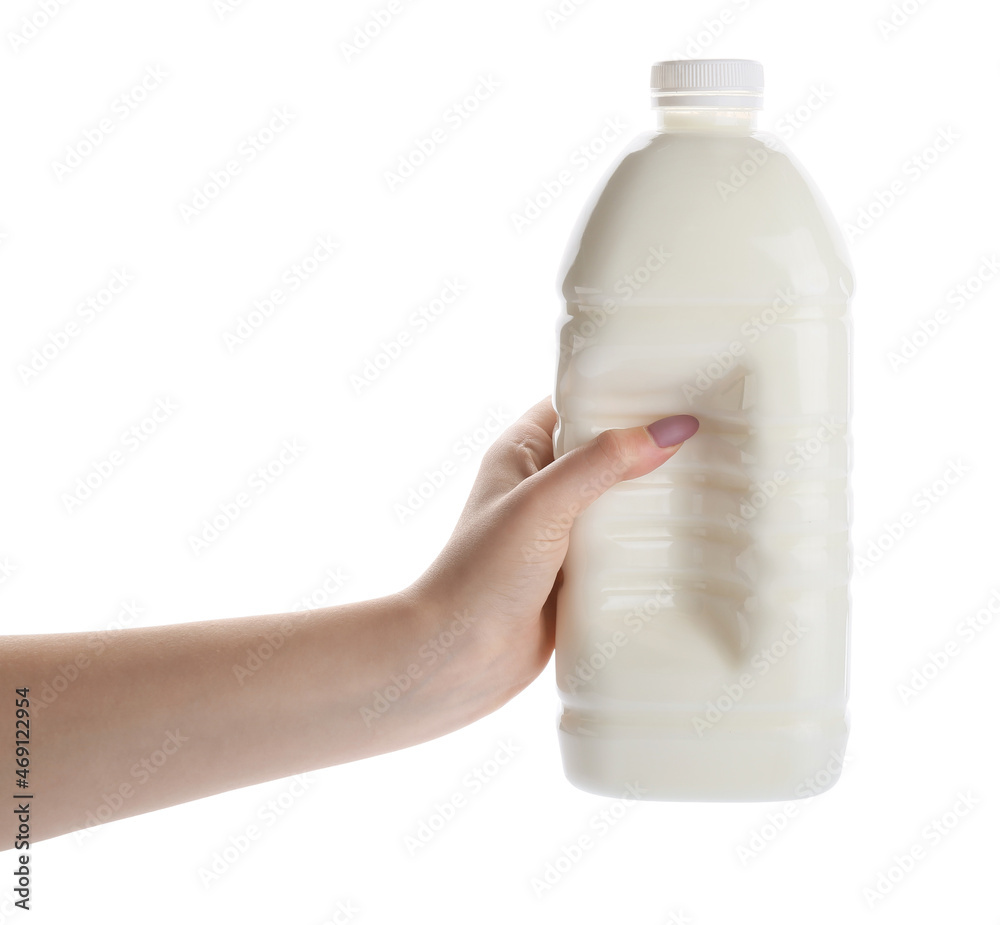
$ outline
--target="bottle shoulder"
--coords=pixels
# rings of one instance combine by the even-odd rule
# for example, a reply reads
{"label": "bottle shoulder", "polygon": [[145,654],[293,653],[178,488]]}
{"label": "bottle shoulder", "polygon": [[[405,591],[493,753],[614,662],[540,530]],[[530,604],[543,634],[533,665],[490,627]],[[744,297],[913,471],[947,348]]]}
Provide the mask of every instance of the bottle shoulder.
{"label": "bottle shoulder", "polygon": [[632,271],[653,245],[672,256],[649,286],[647,296],[682,295],[686,288],[705,296],[731,297],[737,293],[765,296],[781,286],[795,283],[797,290],[821,298],[850,299],[855,284],[842,234],[814,181],[788,148],[772,133],[756,130],[752,133],[730,134],[643,132],[629,143],[593,193],[570,238],[562,268],[563,292],[569,299],[577,289],[600,290]]}

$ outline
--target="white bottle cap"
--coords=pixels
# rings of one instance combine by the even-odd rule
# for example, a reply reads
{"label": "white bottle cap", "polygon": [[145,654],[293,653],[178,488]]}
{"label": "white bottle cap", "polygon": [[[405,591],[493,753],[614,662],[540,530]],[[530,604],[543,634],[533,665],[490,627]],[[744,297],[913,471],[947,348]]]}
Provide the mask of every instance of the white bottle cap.
{"label": "white bottle cap", "polygon": [[756,61],[744,59],[663,60],[652,66],[651,80],[652,108],[680,107],[687,108],[762,109],[764,79],[762,65]]}

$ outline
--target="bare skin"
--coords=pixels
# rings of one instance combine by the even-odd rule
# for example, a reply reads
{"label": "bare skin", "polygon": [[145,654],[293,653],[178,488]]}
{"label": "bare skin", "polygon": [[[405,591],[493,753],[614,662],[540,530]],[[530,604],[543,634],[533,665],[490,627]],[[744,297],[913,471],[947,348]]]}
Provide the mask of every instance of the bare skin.
{"label": "bare skin", "polygon": [[[557,417],[547,397],[511,425],[486,452],[469,498],[450,540],[424,574],[408,588],[381,598],[310,611],[121,630],[110,634],[76,633],[0,637],[0,690],[13,701],[15,688],[29,688],[31,832],[34,841],[242,787],[392,751],[442,736],[494,711],[527,686],[545,667],[553,651],[556,595],[572,519],[614,483],[649,473],[674,455],[681,444],[660,449],[644,426],[611,431],[553,461],[552,434]],[[0,814],[0,847],[13,846],[16,815]],[[76,676],[48,703],[40,694],[56,677],[72,675]],[[268,657],[255,661],[251,653],[270,651]]]}

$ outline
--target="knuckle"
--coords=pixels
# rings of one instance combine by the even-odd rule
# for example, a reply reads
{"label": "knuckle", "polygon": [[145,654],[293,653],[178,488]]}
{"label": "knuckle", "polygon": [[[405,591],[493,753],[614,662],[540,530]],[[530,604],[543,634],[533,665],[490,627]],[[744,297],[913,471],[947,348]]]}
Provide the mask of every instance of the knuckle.
{"label": "knuckle", "polygon": [[499,440],[489,447],[484,456],[484,460],[489,460],[490,464],[511,472],[523,479],[537,472],[540,468],[539,447],[531,434],[512,436],[508,439]]}
{"label": "knuckle", "polygon": [[602,457],[615,472],[623,471],[628,465],[621,443],[616,433],[612,430],[605,430],[597,436],[595,443]]}

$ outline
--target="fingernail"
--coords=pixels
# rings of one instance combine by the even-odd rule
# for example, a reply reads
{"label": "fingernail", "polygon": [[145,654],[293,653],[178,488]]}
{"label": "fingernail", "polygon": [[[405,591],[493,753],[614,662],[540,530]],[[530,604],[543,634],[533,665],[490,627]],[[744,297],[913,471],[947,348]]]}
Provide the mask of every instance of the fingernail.
{"label": "fingernail", "polygon": [[695,434],[700,426],[697,418],[688,414],[679,414],[660,419],[645,427],[657,446],[664,448],[680,444]]}

